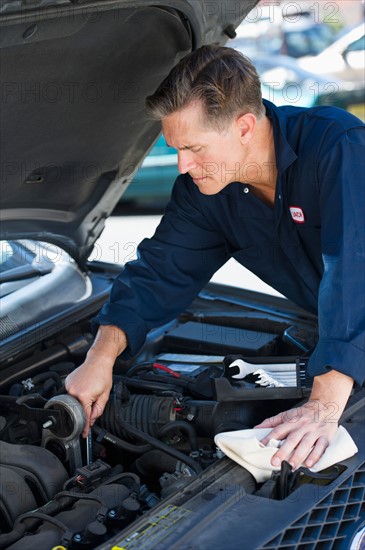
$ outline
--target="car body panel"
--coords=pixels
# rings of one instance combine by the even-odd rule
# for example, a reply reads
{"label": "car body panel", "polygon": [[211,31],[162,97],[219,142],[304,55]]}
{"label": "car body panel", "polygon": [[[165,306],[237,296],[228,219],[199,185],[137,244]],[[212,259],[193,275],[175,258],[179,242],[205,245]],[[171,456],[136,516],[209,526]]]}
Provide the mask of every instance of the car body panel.
{"label": "car body panel", "polygon": [[205,42],[225,42],[224,28],[231,25],[233,29],[254,4],[252,0],[239,3],[226,3],[223,11],[219,2],[203,3],[174,1],[157,3],[137,1],[133,3],[115,1],[36,7],[2,14],[2,50],[1,54],[4,107],[1,111],[3,176],[2,181],[2,229],[5,239],[28,238],[46,241],[62,246],[77,261],[84,263],[103,228],[105,220],[127,187],[135,171],[159,134],[159,124],[148,118],[144,104],[145,97],[152,92],[176,62],[193,48]]}

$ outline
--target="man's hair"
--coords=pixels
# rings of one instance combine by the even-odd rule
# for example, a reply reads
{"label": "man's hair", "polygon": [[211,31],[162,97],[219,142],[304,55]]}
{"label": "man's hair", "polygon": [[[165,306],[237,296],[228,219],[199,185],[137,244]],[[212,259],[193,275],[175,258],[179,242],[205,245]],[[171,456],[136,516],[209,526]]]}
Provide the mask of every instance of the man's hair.
{"label": "man's hair", "polygon": [[232,48],[216,46],[203,46],[182,59],[171,71],[152,96],[147,97],[146,102],[147,109],[153,118],[160,120],[180,110],[197,101],[202,103],[204,115],[204,123],[221,131],[224,126],[238,116],[250,112],[259,118],[264,115],[265,109],[262,100],[260,81],[257,71],[248,58]]}

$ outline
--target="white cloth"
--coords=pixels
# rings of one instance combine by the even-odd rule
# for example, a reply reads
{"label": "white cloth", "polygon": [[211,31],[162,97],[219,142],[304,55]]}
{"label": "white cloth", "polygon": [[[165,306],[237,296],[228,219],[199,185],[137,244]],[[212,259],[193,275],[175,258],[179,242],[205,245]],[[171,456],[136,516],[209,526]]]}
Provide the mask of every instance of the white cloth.
{"label": "white cloth", "polygon": [[[260,441],[273,430],[270,428],[257,428],[251,429],[220,433],[215,436],[214,440],[217,446],[230,458],[245,468],[255,477],[256,481],[260,483],[265,481],[270,478],[273,471],[279,471],[281,467],[275,467],[271,465],[271,459],[282,443],[282,441],[271,439],[266,447]],[[340,426],[321,458],[310,470],[314,472],[320,471],[328,467],[354,455],[358,450],[353,440],[345,428]]]}

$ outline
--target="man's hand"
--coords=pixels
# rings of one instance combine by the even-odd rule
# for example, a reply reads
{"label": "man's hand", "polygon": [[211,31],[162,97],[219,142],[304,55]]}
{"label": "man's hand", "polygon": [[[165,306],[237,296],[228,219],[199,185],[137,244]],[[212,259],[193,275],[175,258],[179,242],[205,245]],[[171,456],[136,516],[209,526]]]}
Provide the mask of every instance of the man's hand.
{"label": "man's hand", "polygon": [[82,436],[87,437],[90,428],[102,413],[108,400],[109,394],[112,387],[112,372],[114,361],[108,361],[100,359],[96,356],[91,356],[79,367],[72,372],[67,378],[65,384],[67,392],[74,397],[78,399],[83,407],[86,420]]}
{"label": "man's hand", "polygon": [[261,441],[265,446],[271,439],[286,440],[271,460],[273,466],[279,466],[283,460],[287,460],[291,464],[294,469],[300,466],[304,460],[307,467],[313,466],[320,458],[329,444],[337,429],[338,425],[337,419],[338,415],[333,414],[336,407],[331,404],[333,406],[328,407],[317,401],[310,401],[304,405],[279,414],[271,418],[265,420],[255,428],[274,428],[272,432]]}
{"label": "man's hand", "polygon": [[303,462],[308,467],[312,467],[321,457],[328,446],[338,427],[338,421],[345,407],[353,385],[353,380],[349,377],[336,371],[331,371],[323,375],[315,377],[313,387],[309,401],[304,405],[279,414],[262,422],[255,428],[273,428],[272,432],[261,441],[265,445],[272,439],[285,440],[280,448],[273,457],[271,462],[273,466],[279,466],[283,460],[288,461],[294,469],[299,467]]}
{"label": "man's hand", "polygon": [[90,428],[94,423],[97,418],[101,416],[109,397],[110,391],[112,387],[112,373],[114,364],[116,357],[127,347],[127,341],[125,333],[115,326],[101,326],[99,330],[93,345],[88,352],[85,362],[66,377],[65,386],[68,393],[79,400],[83,407],[86,420],[85,426],[83,432],[83,436],[87,437]]}

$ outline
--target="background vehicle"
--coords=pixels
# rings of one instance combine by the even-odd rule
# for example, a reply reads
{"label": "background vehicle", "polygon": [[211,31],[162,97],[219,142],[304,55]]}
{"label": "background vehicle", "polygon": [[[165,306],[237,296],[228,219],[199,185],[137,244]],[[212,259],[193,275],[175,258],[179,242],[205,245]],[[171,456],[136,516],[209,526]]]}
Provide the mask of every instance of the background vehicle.
{"label": "background vehicle", "polygon": [[163,207],[171,193],[173,183],[179,174],[177,167],[177,151],[171,147],[168,147],[163,135],[161,135],[148,156],[143,160],[142,164],[122,198],[122,202],[126,209],[130,208],[131,204],[135,207],[140,206],[152,209]]}
{"label": "background vehicle", "polygon": [[354,83],[360,82],[363,86],[365,70],[365,24],[361,23],[360,25],[343,32],[339,38],[326,48],[315,56],[308,56],[300,60],[300,64],[302,67],[312,71],[317,74],[321,74],[324,70],[329,74],[346,81]]}
{"label": "background vehicle", "polygon": [[335,34],[335,30],[327,24],[315,20],[314,5],[306,9],[295,2],[281,4],[276,3],[271,5],[267,3],[260,4],[255,7],[237,29],[237,40],[240,40],[242,49],[246,50],[249,57],[253,53],[257,54],[286,55],[295,58],[300,58],[307,55],[317,55],[333,42]]}
{"label": "background vehicle", "polygon": [[365,119],[365,85],[364,81],[365,69],[365,24],[363,23],[341,34],[342,35],[336,41],[323,51],[317,55],[312,57],[303,57],[299,62],[301,67],[305,69],[309,69],[317,75],[321,75],[325,71],[329,75],[336,79],[340,79],[347,83],[348,89],[352,96],[357,98],[357,101],[351,102],[346,108],[364,121]]}
{"label": "background vehicle", "polygon": [[325,74],[317,74],[305,69],[294,59],[288,56],[253,56],[251,59],[258,71],[261,79],[263,97],[278,105],[290,105],[302,107],[313,107],[321,105],[331,105],[350,111],[354,104],[362,105],[363,101],[361,90],[356,88],[348,83],[337,79]]}
{"label": "background vehicle", "polygon": [[[227,1],[207,6],[202,2],[103,1],[90,2],[23,3],[9,2],[2,6],[1,29],[2,98],[1,121],[2,202],[1,206],[3,306],[0,321],[0,548],[37,550],[45,548],[89,549],[124,548],[242,548],[242,540],[250,548],[303,547],[341,545],[348,550],[356,534],[363,532],[365,481],[364,388],[356,388],[342,420],[359,446],[359,453],[317,478],[305,470],[295,474],[284,469],[267,484],[258,484],[246,470],[219,454],[212,437],[219,431],[252,426],[262,418],[296,404],[309,394],[311,381],[305,374],[305,362],[315,343],[317,318],[282,298],[210,284],[178,318],[151,331],[143,348],[134,359],[116,361],[113,392],[104,414],[93,430],[92,439],[79,439],[85,419],[79,403],[64,393],[64,377],[82,362],[93,340],[91,321],[109,295],[112,283],[122,266],[87,260],[107,220],[129,183],[136,168],[159,135],[159,125],[147,119],[143,100],[181,57],[202,43],[222,43],[254,4],[250,1],[230,4],[240,10],[227,10]],[[289,364],[295,382],[282,388],[248,387],[225,378],[223,356],[238,353],[267,369]]]}

